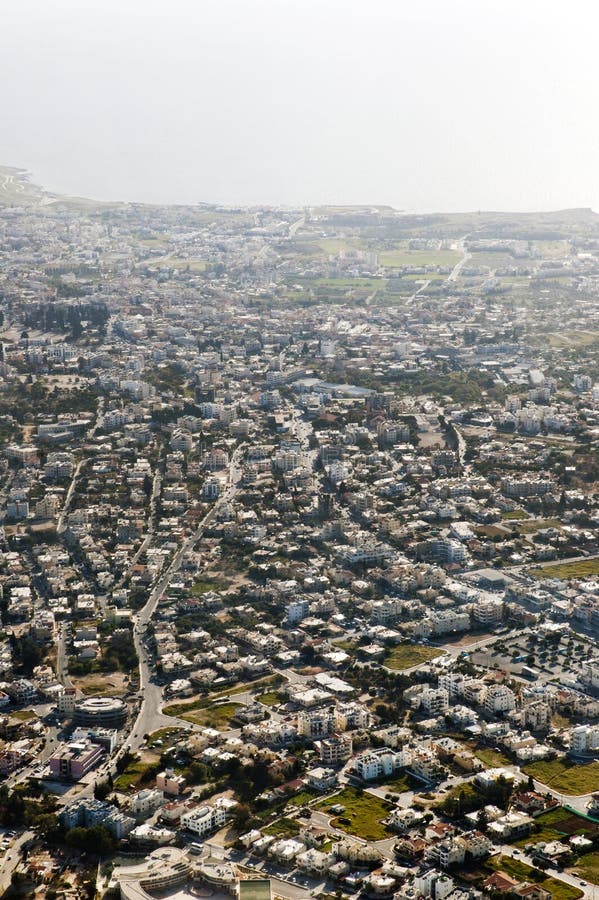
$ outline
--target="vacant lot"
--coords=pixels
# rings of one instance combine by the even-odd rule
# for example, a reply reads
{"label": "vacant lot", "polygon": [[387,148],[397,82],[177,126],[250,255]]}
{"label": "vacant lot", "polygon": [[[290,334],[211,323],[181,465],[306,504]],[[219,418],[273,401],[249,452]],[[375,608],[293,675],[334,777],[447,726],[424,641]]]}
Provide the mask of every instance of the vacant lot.
{"label": "vacant lot", "polygon": [[145,783],[147,785],[153,782],[156,772],[161,770],[156,763],[140,760],[134,760],[127,766],[126,770],[115,779],[114,784],[115,790],[121,791],[125,791],[137,788]]}
{"label": "vacant lot", "polygon": [[272,707],[277,706],[286,701],[286,698],[283,694],[277,691],[268,691],[256,697],[257,701],[265,705]]}
{"label": "vacant lot", "polygon": [[501,518],[507,520],[511,520],[524,519],[528,518],[528,514],[524,510],[520,509],[515,509],[510,511],[506,511],[501,514]]}
{"label": "vacant lot", "polygon": [[188,704],[175,704],[165,707],[164,711],[165,715],[174,716],[204,727],[208,727],[223,731],[229,729],[231,721],[241,704],[234,702],[213,703],[209,700],[203,700]]}
{"label": "vacant lot", "polygon": [[561,530],[561,524],[559,520],[554,518],[539,519],[530,519],[525,521],[521,521],[512,526],[521,535],[531,534],[543,529],[547,529],[551,528]]}
{"label": "vacant lot", "polygon": [[417,789],[422,790],[422,783],[405,772],[392,778],[386,779],[384,781],[383,787],[391,793],[401,793]]}
{"label": "vacant lot", "polygon": [[581,579],[599,575],[599,558],[571,562],[557,563],[545,566],[536,566],[529,569],[526,573],[538,579],[558,579],[562,580]]}
{"label": "vacant lot", "polygon": [[537,780],[550,787],[565,794],[574,795],[586,794],[596,790],[599,783],[599,762],[591,762],[587,764],[577,764],[565,759],[558,759],[534,762],[522,768],[526,775],[530,775]]}
{"label": "vacant lot", "polygon": [[217,578],[204,577],[197,580],[192,587],[190,592],[192,596],[200,596],[205,593],[212,592],[217,592],[226,590],[228,586],[228,582]]}
{"label": "vacant lot", "polygon": [[97,674],[92,674],[81,677],[75,677],[72,679],[75,686],[80,689],[85,696],[121,696],[125,694],[127,689],[125,673],[113,672],[101,677]]}
{"label": "vacant lot", "polygon": [[550,347],[558,349],[569,348],[582,348],[591,346],[597,342],[597,333],[588,331],[569,331],[561,333],[551,333],[543,335],[543,339]]}
{"label": "vacant lot", "polygon": [[525,847],[532,843],[559,841],[565,842],[571,835],[582,835],[592,838],[599,834],[599,827],[581,816],[571,813],[561,806],[540,816],[535,820],[540,830],[514,843],[519,847]]}
{"label": "vacant lot", "polygon": [[506,755],[499,751],[496,751],[490,748],[477,748],[473,751],[475,756],[483,762],[487,767],[499,767],[508,766],[512,764],[511,760]]}
{"label": "vacant lot", "polygon": [[300,830],[300,824],[294,819],[286,818],[284,817],[267,826],[263,830],[263,834],[273,835],[279,837],[292,837],[298,834]]}
{"label": "vacant lot", "polygon": [[308,790],[302,790],[287,799],[287,803],[299,807],[308,804],[317,799],[320,795],[319,793]]}
{"label": "vacant lot", "polygon": [[599,835],[599,823],[595,824],[584,817],[571,812],[562,807],[558,807],[536,818],[536,822],[543,828],[550,828],[561,835],[568,835],[583,834],[593,837]]}
{"label": "vacant lot", "polygon": [[315,807],[325,811],[338,804],[345,807],[345,811],[338,817],[332,820],[332,826],[367,840],[375,841],[382,840],[392,834],[391,830],[382,824],[382,819],[386,818],[391,808],[390,804],[379,798],[349,786],[338,794],[319,803]]}
{"label": "vacant lot", "polygon": [[594,885],[599,884],[599,852],[595,851],[590,853],[585,854],[580,857],[574,869],[579,876]]}
{"label": "vacant lot", "polygon": [[538,884],[545,890],[551,893],[553,900],[575,900],[584,895],[582,891],[552,877],[546,877],[545,873],[522,862],[502,855],[493,857],[484,863],[483,869],[488,873],[496,871],[502,871],[515,879],[532,883]]}
{"label": "vacant lot", "polygon": [[427,662],[436,657],[442,655],[442,651],[434,648],[416,644],[401,644],[391,649],[384,659],[383,664],[389,668],[401,670],[406,669]]}
{"label": "vacant lot", "polygon": [[20,721],[25,722],[37,718],[36,714],[33,710],[27,709],[22,710],[16,710],[9,713],[9,718]]}
{"label": "vacant lot", "polygon": [[460,259],[460,254],[450,250],[390,250],[379,253],[379,262],[381,266],[394,268],[403,267],[423,267],[427,266],[444,267],[454,267]]}

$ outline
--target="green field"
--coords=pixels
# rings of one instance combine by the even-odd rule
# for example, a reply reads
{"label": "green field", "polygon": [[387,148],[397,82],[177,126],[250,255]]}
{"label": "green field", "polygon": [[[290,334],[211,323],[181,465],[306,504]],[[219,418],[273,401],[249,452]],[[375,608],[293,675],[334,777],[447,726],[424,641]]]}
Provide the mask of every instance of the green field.
{"label": "green field", "polygon": [[272,835],[283,838],[292,837],[298,834],[300,830],[299,823],[294,819],[286,818],[284,817],[277,820],[263,829],[263,833],[267,835]]}
{"label": "green field", "polygon": [[582,816],[575,814],[562,807],[558,807],[536,818],[536,825],[540,830],[534,832],[530,835],[515,842],[517,847],[525,847],[532,843],[558,841],[564,841],[572,835],[581,835],[591,838],[596,838],[599,834],[599,824],[594,824]]}
{"label": "green field", "polygon": [[18,720],[23,722],[28,721],[32,719],[37,718],[36,713],[32,710],[26,709],[24,710],[16,710],[9,713],[9,718]]}
{"label": "green field", "polygon": [[271,707],[277,706],[286,701],[285,695],[277,691],[268,691],[263,694],[257,696],[255,700],[265,705]]}
{"label": "green field", "polygon": [[594,837],[599,835],[599,823],[592,822],[583,816],[569,811],[563,807],[557,807],[546,812],[536,818],[536,822],[541,828],[551,830],[562,835],[566,835],[583,834]]}
{"label": "green field", "polygon": [[402,793],[408,791],[414,790],[415,788],[422,789],[422,784],[405,772],[393,778],[385,779],[382,787],[392,793]]}
{"label": "green field", "polygon": [[234,702],[227,702],[214,704],[207,700],[203,700],[190,703],[172,704],[164,708],[165,715],[177,717],[203,727],[210,727],[222,731],[228,730],[231,720],[242,704]]}
{"label": "green field", "polygon": [[345,807],[345,811],[338,817],[332,820],[332,826],[367,840],[374,841],[382,840],[394,833],[380,821],[390,813],[391,805],[385,801],[352,787],[347,787],[339,793],[315,805],[317,809],[327,810],[332,806],[339,804]]}
{"label": "green field", "polygon": [[393,268],[412,266],[418,267],[427,266],[454,267],[461,258],[460,254],[450,250],[390,250],[379,253],[379,262],[381,266]]}
{"label": "green field", "polygon": [[193,596],[199,596],[212,591],[216,592],[225,590],[227,586],[226,582],[219,579],[201,578],[196,581],[189,592]]}
{"label": "green field", "polygon": [[345,252],[354,250],[363,251],[367,249],[361,242],[352,239],[332,238],[325,238],[317,242],[317,246],[327,255],[334,255],[340,252]]}
{"label": "green field", "polygon": [[473,751],[475,756],[483,762],[487,767],[499,767],[508,766],[512,764],[511,760],[507,756],[502,753],[489,748],[477,748]]}
{"label": "green field", "polygon": [[556,790],[568,795],[577,795],[589,793],[596,790],[599,784],[599,762],[595,761],[587,764],[577,764],[565,759],[557,759],[534,762],[524,766],[522,770],[526,775],[530,775],[537,780]]}
{"label": "green field", "polygon": [[595,885],[599,885],[599,852],[595,851],[582,855],[579,859],[574,868],[578,876],[586,880],[590,883]]}
{"label": "green field", "polygon": [[491,858],[484,863],[483,869],[490,873],[496,871],[501,871],[515,879],[537,884],[551,893],[553,900],[576,900],[584,894],[581,890],[552,877],[548,877],[541,871],[529,866],[525,863],[506,856],[499,855]]}
{"label": "green field", "polygon": [[316,799],[320,794],[309,790],[302,790],[287,799],[287,803],[299,807],[310,803]]}
{"label": "green field", "polygon": [[188,270],[191,272],[203,272],[206,268],[206,261],[195,259],[185,259],[166,256],[168,257],[152,258],[142,262],[148,265],[154,267],[154,266],[170,268],[180,270]]}
{"label": "green field", "polygon": [[552,518],[545,519],[533,519],[516,523],[512,528],[515,528],[518,534],[531,534],[543,529],[553,528],[556,529],[561,529],[561,523],[558,519]]}
{"label": "green field", "polygon": [[401,670],[425,663],[443,654],[443,651],[435,648],[416,644],[400,644],[389,651],[384,658],[383,663],[386,667],[393,669]]}
{"label": "green field", "polygon": [[126,770],[115,779],[114,784],[115,790],[123,791],[138,787],[144,780],[149,770],[152,770],[152,776],[155,769],[155,763],[145,763],[139,760],[134,760],[127,766]]}
{"label": "green field", "polygon": [[147,741],[148,745],[154,744],[156,741],[175,740],[182,732],[182,728],[176,727],[166,727],[157,730],[148,735]]}
{"label": "green field", "polygon": [[582,331],[568,331],[561,333],[551,333],[543,336],[544,342],[554,349],[561,349],[582,348],[591,346],[599,341],[599,336],[596,332]]}
{"label": "green field", "polygon": [[520,519],[524,519],[529,517],[527,513],[521,509],[514,509],[516,510],[506,511],[501,514],[501,518],[507,520]]}
{"label": "green field", "polygon": [[561,580],[582,579],[599,575],[599,558],[571,562],[557,563],[545,566],[535,566],[527,570],[527,574],[539,579],[557,579]]}

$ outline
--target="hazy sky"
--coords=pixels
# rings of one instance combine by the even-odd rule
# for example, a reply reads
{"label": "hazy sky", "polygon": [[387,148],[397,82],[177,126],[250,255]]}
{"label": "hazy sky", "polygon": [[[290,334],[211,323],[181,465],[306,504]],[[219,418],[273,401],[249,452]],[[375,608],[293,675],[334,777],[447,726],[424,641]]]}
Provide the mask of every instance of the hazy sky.
{"label": "hazy sky", "polygon": [[101,198],[151,201],[304,204],[329,203],[386,203],[408,210],[541,209],[599,205],[599,4],[592,0],[317,0],[8,0],[1,5],[0,68],[2,75],[0,163],[26,166],[47,188]]}

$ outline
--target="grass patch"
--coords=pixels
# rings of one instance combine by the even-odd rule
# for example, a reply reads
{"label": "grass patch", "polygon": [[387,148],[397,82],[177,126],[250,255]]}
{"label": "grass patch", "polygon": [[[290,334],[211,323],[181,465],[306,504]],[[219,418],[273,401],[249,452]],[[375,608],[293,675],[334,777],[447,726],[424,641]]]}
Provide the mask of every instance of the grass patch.
{"label": "grass patch", "polygon": [[199,702],[190,704],[172,704],[164,709],[165,714],[183,719],[197,725],[216,729],[221,731],[228,730],[230,724],[241,704],[233,702],[227,702],[220,704],[205,704]]}
{"label": "grass patch", "polygon": [[288,798],[287,803],[298,807],[308,804],[317,798],[320,794],[307,790],[301,790],[296,794]]}
{"label": "grass patch", "polygon": [[514,509],[516,510],[506,511],[502,512],[501,518],[507,520],[524,519],[529,517],[525,511],[521,509]]}
{"label": "grass patch", "polygon": [[508,766],[512,764],[512,762],[504,753],[488,748],[477,748],[473,751],[475,756],[483,762],[487,766],[491,768],[498,767]]}
{"label": "grass patch", "polygon": [[565,794],[574,795],[586,794],[596,790],[599,783],[599,762],[595,761],[584,764],[577,764],[568,759],[556,759],[539,761],[528,764],[522,770],[526,775],[530,775],[537,780],[548,786]]}
{"label": "grass patch", "polygon": [[155,763],[150,763],[139,760],[135,760],[127,766],[126,770],[117,777],[114,782],[114,786],[115,790],[122,791],[130,790],[139,786],[146,780],[148,781],[153,780],[155,771],[158,771]]}
{"label": "grass patch", "polygon": [[301,827],[296,820],[284,817],[263,828],[263,834],[278,836],[276,837],[292,837],[298,835]]}
{"label": "grass patch", "polygon": [[441,650],[423,645],[413,644],[401,644],[391,649],[384,657],[383,663],[387,668],[402,670],[427,662],[443,654]]}
{"label": "grass patch", "polygon": [[286,701],[284,695],[277,691],[269,691],[256,697],[257,701],[270,707],[277,706]]}
{"label": "grass patch", "polygon": [[199,596],[212,591],[221,591],[227,588],[227,583],[219,579],[201,578],[195,582],[190,591],[191,596]]}
{"label": "grass patch", "polygon": [[423,267],[427,266],[442,267],[454,267],[461,257],[460,254],[450,250],[390,250],[379,253],[379,264],[384,267],[396,268],[403,267]]}
{"label": "grass patch", "polygon": [[36,715],[34,711],[29,709],[23,710],[17,710],[9,713],[9,718],[24,722],[36,718]]}
{"label": "grass patch", "polygon": [[581,331],[569,331],[562,333],[551,333],[544,335],[544,339],[551,348],[558,349],[582,348],[591,346],[597,342],[598,337],[595,332]]}
{"label": "grass patch", "polygon": [[599,824],[590,821],[585,817],[569,811],[563,807],[557,807],[537,817],[536,822],[543,830],[549,830],[553,831],[561,836],[566,835],[570,836],[579,834],[591,837],[596,837],[599,833]]}
{"label": "grass patch", "polygon": [[277,674],[263,677],[252,682],[245,682],[233,687],[227,691],[222,692],[221,696],[226,695],[235,695],[248,692],[254,692],[260,689],[266,688],[272,685],[273,687],[281,684],[286,680],[281,675]]}
{"label": "grass patch", "polygon": [[157,730],[149,735],[147,743],[152,744],[159,740],[163,741],[166,739],[174,739],[181,734],[181,729],[176,727],[166,727]]}
{"label": "grass patch", "polygon": [[552,565],[532,567],[526,571],[530,575],[538,579],[557,579],[561,580],[582,579],[599,575],[599,558],[571,562],[557,563]]}
{"label": "grass patch", "polygon": [[551,893],[553,900],[576,900],[584,894],[581,890],[552,877],[548,877],[541,871],[513,858],[499,855],[491,858],[484,863],[483,869],[490,873],[500,870],[515,879],[539,884],[544,889]]}
{"label": "grass patch", "polygon": [[599,851],[594,851],[582,855],[577,862],[575,869],[579,877],[580,877],[595,885],[599,883]]}
{"label": "grass patch", "polygon": [[422,789],[422,783],[418,781],[409,774],[404,772],[393,778],[386,779],[382,785],[383,789],[387,790],[391,793],[401,793],[413,790],[416,788]]}
{"label": "grass patch", "polygon": [[207,264],[205,261],[196,259],[187,259],[172,257],[163,257],[159,258],[154,258],[142,261],[142,264],[154,267],[157,266],[162,267],[166,267],[179,270],[188,270],[192,272],[203,272],[206,268]]}
{"label": "grass patch", "polygon": [[543,529],[553,528],[562,530],[560,520],[553,518],[548,519],[533,519],[529,521],[524,521],[514,526],[518,534],[531,534]]}
{"label": "grass patch", "polygon": [[356,251],[362,251],[366,249],[360,242],[335,238],[325,238],[317,242],[317,246],[327,255],[337,254],[341,252]]}
{"label": "grass patch", "polygon": [[344,813],[332,821],[334,827],[367,840],[374,841],[382,840],[393,833],[387,826],[383,825],[381,820],[387,817],[392,805],[379,798],[352,787],[348,787],[339,793],[320,802],[316,807],[325,811],[338,804],[345,807]]}

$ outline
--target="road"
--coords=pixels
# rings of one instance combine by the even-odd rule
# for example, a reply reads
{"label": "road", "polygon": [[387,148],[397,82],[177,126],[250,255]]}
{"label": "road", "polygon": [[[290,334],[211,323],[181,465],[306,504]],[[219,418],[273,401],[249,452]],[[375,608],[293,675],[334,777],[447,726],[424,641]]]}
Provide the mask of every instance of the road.
{"label": "road", "polygon": [[297,220],[289,226],[289,237],[294,237],[298,229],[304,225],[306,220],[304,215],[301,218]]}
{"label": "road", "polygon": [[[63,506],[58,518],[57,525],[57,533],[60,534],[64,532],[65,528],[65,520],[69,510],[79,473],[82,466],[87,460],[84,456],[76,465],[65,499]],[[98,428],[102,427],[103,421],[104,398],[99,398],[97,408],[96,419],[94,424],[87,435],[87,441],[94,438]]]}
{"label": "road", "polygon": [[162,482],[161,474],[158,470],[154,476],[149,504],[146,533],[139,547],[131,559],[126,569],[116,584],[113,586],[112,591],[119,589],[129,578],[133,569],[137,563],[140,557],[147,549],[150,543],[154,533],[155,524],[156,506],[160,493]]}
{"label": "road", "polygon": [[12,875],[20,860],[21,852],[23,845],[36,836],[32,831],[25,831],[17,837],[2,859],[0,857],[0,895],[1,897],[11,884]]}
{"label": "road", "polygon": [[58,633],[56,648],[56,674],[59,681],[63,686],[70,686],[68,674],[68,658],[66,648],[66,638],[65,631],[67,627],[66,623],[61,623],[58,628],[57,635]]}
{"label": "road", "polygon": [[466,235],[458,241],[456,247],[463,255],[462,259],[456,264],[447,279],[448,282],[453,282],[458,278],[462,269],[466,263],[471,258],[471,254],[465,249],[465,241],[468,235]]}
{"label": "road", "polygon": [[152,619],[157,607],[173,576],[178,570],[185,555],[203,535],[206,528],[210,523],[222,505],[230,501],[235,494],[241,475],[239,460],[243,452],[243,445],[234,450],[229,466],[229,482],[225,491],[191,534],[183,541],[166,570],[152,590],[145,605],[134,618],[133,634],[135,647],[139,660],[139,691],[141,698],[141,704],[139,712],[126,743],[133,752],[140,747],[144,740],[144,735],[167,725],[172,725],[175,720],[161,714],[162,692],[161,687],[151,680],[153,668],[148,652],[143,640],[148,625]]}
{"label": "road", "polygon": [[[551,868],[546,870],[546,875],[556,879],[581,890],[585,898],[590,898],[594,896],[594,889],[593,885],[582,885],[579,878],[564,871],[558,871]],[[508,845],[501,845],[499,849],[501,854],[523,862],[530,866],[537,868],[531,858],[523,851]]]}

